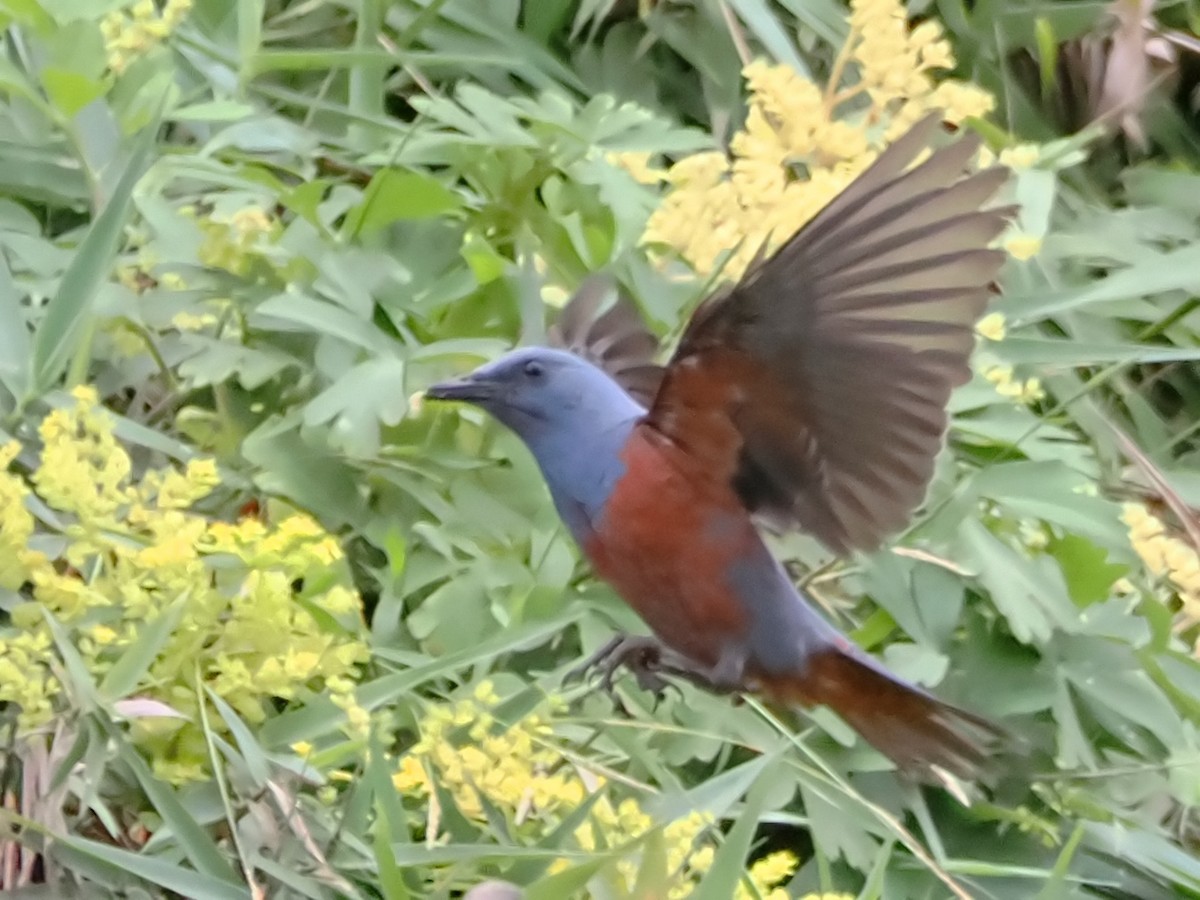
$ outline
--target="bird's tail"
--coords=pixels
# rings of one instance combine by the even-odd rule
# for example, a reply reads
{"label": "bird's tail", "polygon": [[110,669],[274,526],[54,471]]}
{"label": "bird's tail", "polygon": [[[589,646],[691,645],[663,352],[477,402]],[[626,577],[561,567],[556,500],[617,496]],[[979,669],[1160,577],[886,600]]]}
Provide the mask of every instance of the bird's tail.
{"label": "bird's tail", "polygon": [[829,706],[869,742],[904,770],[941,780],[938,769],[968,780],[981,776],[994,745],[1005,736],[1003,731],[987,719],[946,703],[892,675],[868,657],[851,649],[830,648],[811,657],[803,674],[793,677],[777,677],[764,680],[764,689],[778,701]]}

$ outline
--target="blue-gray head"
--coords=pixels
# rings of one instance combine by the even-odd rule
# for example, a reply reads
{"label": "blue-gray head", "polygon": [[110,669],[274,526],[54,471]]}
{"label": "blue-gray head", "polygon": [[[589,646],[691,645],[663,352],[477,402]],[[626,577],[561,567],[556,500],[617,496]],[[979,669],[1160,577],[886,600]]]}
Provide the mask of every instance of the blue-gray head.
{"label": "blue-gray head", "polygon": [[576,354],[551,348],[537,347],[517,349],[461,378],[433,385],[425,393],[430,399],[467,401],[484,409],[518,435],[535,456],[562,516],[579,539],[588,521],[599,511],[613,483],[623,471],[619,455],[633,426],[646,411],[604,371]]}

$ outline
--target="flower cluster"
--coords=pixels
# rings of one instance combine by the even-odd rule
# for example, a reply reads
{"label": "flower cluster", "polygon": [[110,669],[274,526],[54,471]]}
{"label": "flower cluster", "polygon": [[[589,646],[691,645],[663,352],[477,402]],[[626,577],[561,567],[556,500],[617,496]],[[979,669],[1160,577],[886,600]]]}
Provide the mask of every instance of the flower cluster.
{"label": "flower cluster", "polygon": [[[1165,579],[1178,595],[1181,605],[1176,622],[1176,629],[1181,632],[1189,630],[1200,623],[1200,552],[1181,538],[1168,533],[1164,523],[1140,504],[1126,504],[1121,517],[1128,527],[1132,546],[1154,576]],[[1194,651],[1200,656],[1200,638]]]}
{"label": "flower cluster", "polygon": [[191,9],[193,0],[167,0],[160,14],[152,0],[139,0],[131,8],[115,10],[106,15],[101,24],[109,68],[117,75],[121,75],[133,61],[166,39],[179,25]]}
{"label": "flower cluster", "polygon": [[[777,886],[787,880],[794,874],[799,862],[796,856],[789,851],[776,851],[756,860],[750,867],[747,874],[752,887],[748,887],[744,882],[739,883],[734,896],[736,900],[789,900],[790,896],[785,888]],[[807,900],[822,900],[818,895],[808,895]]]}
{"label": "flower cluster", "polygon": [[[54,717],[62,687],[52,673],[60,669],[46,616],[60,623],[97,681],[146,637],[148,627],[168,615],[175,622],[134,691],[168,706],[179,716],[138,718],[131,725],[132,736],[163,777],[182,782],[205,775],[209,760],[198,713],[207,687],[253,724],[265,719],[269,701],[301,699],[323,690],[345,709],[351,734],[362,736],[367,728],[367,715],[353,699],[358,670],[369,654],[360,637],[360,607],[337,543],[307,516],[293,515],[272,526],[250,518],[234,524],[214,521],[190,509],[218,486],[218,473],[212,460],[197,458],[182,468],[152,468],[135,480],[129,454],[115,436],[113,421],[99,405],[94,389],[76,389],[74,406],[49,413],[40,425],[41,459],[27,482],[9,469],[19,448],[11,443],[0,456],[0,588],[24,591],[27,599],[11,608],[12,627],[0,632],[0,700],[18,706],[18,726],[23,733],[40,728]],[[36,497],[54,512],[51,523],[39,528],[29,508]],[[49,542],[46,530],[58,530],[61,539]]]}
{"label": "flower cluster", "polygon": [[[594,802],[588,818],[574,829],[577,848],[590,852],[634,843],[657,825],[635,797],[613,798],[607,780],[566,755],[555,743],[550,714],[559,706],[552,698],[544,710],[535,710],[512,724],[502,724],[495,711],[500,699],[491,683],[482,682],[470,697],[430,708],[420,722],[420,739],[400,760],[392,781],[399,792],[429,802],[437,786],[449,793],[464,816],[481,823],[486,822],[488,810],[504,813],[515,835],[527,821],[538,823],[531,834],[543,834],[560,823],[597,791],[602,793]],[[669,898],[689,897],[699,879],[712,865],[716,846],[704,836],[713,824],[709,816],[696,812],[663,825],[667,869],[673,877]],[[738,900],[755,896],[777,900],[786,900],[786,892],[776,886],[794,873],[798,860],[790,853],[773,853],[753,863],[747,874],[757,893],[739,887]],[[616,863],[617,874],[629,890],[636,884],[640,860],[635,850]],[[570,863],[561,859],[555,869],[565,869]],[[426,840],[438,840],[435,832]]]}
{"label": "flower cluster", "polygon": [[249,274],[255,262],[261,258],[266,247],[277,238],[282,229],[279,221],[261,208],[251,206],[237,211],[226,219],[213,216],[203,217],[197,220],[204,237],[198,252],[198,259],[204,265],[225,270],[243,277]]}
{"label": "flower cluster", "polygon": [[[783,240],[810,219],[873,161],[881,150],[929,111],[937,109],[952,123],[985,114],[993,108],[993,97],[975,85],[952,80],[934,82],[934,71],[954,67],[953,55],[937,22],[928,21],[910,31],[900,0],[852,0],[849,34],[824,90],[787,66],[754,61],[743,70],[751,93],[745,126],[731,141],[730,152],[705,152],[681,159],[664,176],[671,190],[648,224],[643,240],[675,248],[700,275],[710,275],[730,250],[722,272],[730,278],[739,276],[764,243]],[[658,175],[641,164],[635,169],[645,179]]]}
{"label": "flower cluster", "polygon": [[[509,728],[501,728],[492,711],[499,699],[490,683],[484,681],[469,699],[431,707],[421,723],[421,740],[404,756],[393,782],[401,792],[416,790],[426,793],[430,791],[429,769],[437,773],[438,782],[451,791],[461,812],[470,819],[483,820],[485,802],[513,811],[521,810],[518,818],[551,816],[579,805],[587,794],[582,781],[562,766],[562,757],[549,742],[550,728],[543,717],[533,713]],[[461,730],[467,739],[461,747],[450,737]]]}
{"label": "flower cluster", "polygon": [[1023,379],[1017,377],[1013,366],[1005,364],[997,364],[987,367],[983,372],[984,379],[994,385],[998,394],[1022,404],[1032,404],[1045,398],[1045,392],[1038,377],[1033,376]]}
{"label": "flower cluster", "polygon": [[[1023,379],[1018,377],[1012,365],[996,361],[990,350],[980,353],[979,367],[984,378],[995,387],[998,394],[1019,404],[1033,404],[1045,398],[1045,393],[1040,378],[1032,376]],[[985,315],[975,326],[975,333],[987,341],[995,343],[1004,340],[1007,335],[1008,324],[1004,314],[996,312]],[[1036,537],[1041,532],[1031,525],[1027,530],[1023,522],[1022,531],[1027,546],[1034,547],[1036,542],[1044,539],[1044,535]]]}
{"label": "flower cluster", "polygon": [[[1001,165],[1016,171],[1033,168],[1039,161],[1042,156],[1039,147],[1033,144],[1018,144],[1001,151],[998,158]],[[1038,255],[1043,247],[1041,238],[1015,229],[1005,240],[1004,248],[1011,257],[1019,261],[1026,261]]]}

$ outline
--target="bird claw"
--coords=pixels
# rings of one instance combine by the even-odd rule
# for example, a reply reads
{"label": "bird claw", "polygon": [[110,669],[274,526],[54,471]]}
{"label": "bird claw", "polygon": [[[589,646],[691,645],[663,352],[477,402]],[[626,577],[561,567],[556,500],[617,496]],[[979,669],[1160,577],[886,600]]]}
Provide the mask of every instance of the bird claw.
{"label": "bird claw", "polygon": [[615,693],[615,682],[618,671],[624,668],[633,674],[640,688],[653,694],[657,702],[664,696],[667,688],[675,687],[658,673],[663,660],[664,648],[658,640],[649,636],[618,634],[579,665],[567,672],[563,683],[590,680],[598,674],[598,685],[617,705],[621,705]]}
{"label": "bird claw", "polygon": [[734,682],[707,668],[698,665],[665,647],[656,637],[622,634],[617,635],[579,665],[567,672],[563,679],[564,683],[587,680],[598,674],[598,684],[618,707],[624,708],[615,691],[615,680],[619,669],[626,669],[634,676],[639,687],[653,695],[656,703],[662,700],[668,689],[679,690],[679,686],[669,679],[675,678],[687,681],[697,687],[718,694],[734,693],[739,689]]}
{"label": "bird claw", "polygon": [[621,643],[630,636],[619,632],[598,650],[588,657],[578,665],[567,671],[563,677],[563,683],[567,684],[587,680],[598,667],[605,662],[614,654]]}

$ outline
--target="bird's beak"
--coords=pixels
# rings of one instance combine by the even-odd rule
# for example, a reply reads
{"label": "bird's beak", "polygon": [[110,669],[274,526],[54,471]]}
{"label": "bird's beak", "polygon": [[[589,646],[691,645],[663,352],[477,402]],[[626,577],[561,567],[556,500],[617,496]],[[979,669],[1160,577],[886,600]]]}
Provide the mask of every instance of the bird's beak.
{"label": "bird's beak", "polygon": [[432,385],[425,391],[425,397],[429,399],[448,401],[459,401],[479,404],[494,398],[497,394],[497,386],[492,382],[478,377],[474,373],[458,378],[449,380]]}

